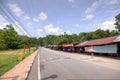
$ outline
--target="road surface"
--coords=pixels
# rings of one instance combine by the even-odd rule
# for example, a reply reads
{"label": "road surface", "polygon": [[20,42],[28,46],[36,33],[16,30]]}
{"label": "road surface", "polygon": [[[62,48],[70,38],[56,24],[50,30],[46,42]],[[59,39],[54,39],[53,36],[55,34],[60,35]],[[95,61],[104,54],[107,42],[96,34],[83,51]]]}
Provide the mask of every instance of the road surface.
{"label": "road surface", "polygon": [[[101,80],[99,79],[106,80],[104,79],[111,80],[120,80],[120,70],[109,68],[102,66],[91,63],[86,61],[80,60],[75,59],[71,57],[69,57],[62,55],[57,54],[57,52],[62,54],[64,52],[60,51],[60,52],[44,48],[40,48],[39,52],[35,59],[32,69],[28,77],[28,80]],[[70,53],[68,54],[72,54],[74,53]],[[101,63],[104,64],[104,63],[105,62]]]}

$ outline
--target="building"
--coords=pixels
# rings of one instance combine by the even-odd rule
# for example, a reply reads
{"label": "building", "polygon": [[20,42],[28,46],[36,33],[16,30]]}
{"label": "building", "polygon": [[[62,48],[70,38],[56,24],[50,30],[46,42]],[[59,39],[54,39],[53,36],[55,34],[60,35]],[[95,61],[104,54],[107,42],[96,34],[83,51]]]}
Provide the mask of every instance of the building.
{"label": "building", "polygon": [[84,52],[88,52],[101,53],[105,54],[106,53],[111,54],[115,54],[120,56],[120,35],[116,36],[110,37],[105,38],[97,39],[89,41],[87,41],[80,43],[77,45],[75,46],[80,49],[79,50],[81,53],[81,51]]}
{"label": "building", "polygon": [[74,51],[74,44],[70,43],[72,44],[64,44],[63,47],[63,51],[67,51],[71,52]]}

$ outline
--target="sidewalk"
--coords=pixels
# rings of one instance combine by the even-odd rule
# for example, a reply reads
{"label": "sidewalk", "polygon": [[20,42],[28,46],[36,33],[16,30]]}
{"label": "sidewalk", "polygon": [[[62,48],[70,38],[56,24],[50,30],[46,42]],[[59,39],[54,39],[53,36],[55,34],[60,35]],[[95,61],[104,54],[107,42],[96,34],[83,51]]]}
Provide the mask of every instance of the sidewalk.
{"label": "sidewalk", "polygon": [[15,66],[15,67],[4,74],[0,79],[1,80],[20,80],[22,76],[23,76],[25,72],[27,67],[28,67],[28,65],[32,63],[38,51],[37,49],[37,51],[33,53],[21,62]]}

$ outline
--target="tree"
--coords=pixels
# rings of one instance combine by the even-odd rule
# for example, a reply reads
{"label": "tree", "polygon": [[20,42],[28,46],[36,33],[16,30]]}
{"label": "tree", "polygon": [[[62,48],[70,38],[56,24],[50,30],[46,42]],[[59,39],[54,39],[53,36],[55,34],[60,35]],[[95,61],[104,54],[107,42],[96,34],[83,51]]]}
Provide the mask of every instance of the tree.
{"label": "tree", "polygon": [[9,49],[15,49],[19,48],[19,44],[20,38],[16,31],[14,29],[12,25],[5,25],[7,26],[3,29],[0,29],[0,50]]}
{"label": "tree", "polygon": [[83,32],[79,33],[79,41],[81,42],[86,41],[86,37],[87,33]]}
{"label": "tree", "polygon": [[1,29],[0,30],[0,50],[13,49],[23,48],[24,46],[25,45],[29,45],[33,47],[37,46],[39,43],[38,44],[38,39],[34,37],[23,36],[22,34],[22,36],[17,33],[14,28],[13,25],[9,24],[11,25],[6,25],[5,28]]}
{"label": "tree", "polygon": [[80,41],[79,40],[78,35],[76,34],[72,34],[71,37],[72,43]]}
{"label": "tree", "polygon": [[7,45],[3,37],[4,37],[3,31],[4,30],[0,29],[0,50],[3,50],[7,48]]}
{"label": "tree", "polygon": [[120,30],[120,15],[119,13],[116,17],[115,15],[115,20],[116,22],[115,23],[116,27],[114,28],[118,29],[119,32]]}
{"label": "tree", "polygon": [[19,48],[19,44],[20,38],[18,34],[14,29],[12,25],[7,25],[3,30],[3,37],[1,37],[5,40],[7,47],[7,49],[15,49]]}
{"label": "tree", "polygon": [[119,35],[120,33],[118,31],[112,30],[114,31],[104,30],[98,29],[98,30],[91,32],[83,32],[78,35],[77,34],[73,34],[69,35],[65,33],[64,35],[47,35],[47,36],[42,38],[42,37],[37,40],[39,40],[39,44],[43,46],[46,45],[60,45],[67,44],[71,43],[82,42],[95,39],[103,38],[113,36]]}
{"label": "tree", "polygon": [[36,46],[40,43],[38,43],[38,39],[35,37],[30,37],[29,40],[29,45],[32,47]]}
{"label": "tree", "polygon": [[112,30],[110,34],[110,36],[120,35],[120,33],[118,31],[114,30]]}

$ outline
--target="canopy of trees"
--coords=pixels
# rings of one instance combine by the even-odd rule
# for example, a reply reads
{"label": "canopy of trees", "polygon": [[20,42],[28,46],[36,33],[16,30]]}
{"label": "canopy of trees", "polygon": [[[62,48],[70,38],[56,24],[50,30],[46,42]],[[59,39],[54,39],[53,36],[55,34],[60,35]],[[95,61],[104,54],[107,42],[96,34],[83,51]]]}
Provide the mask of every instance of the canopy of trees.
{"label": "canopy of trees", "polygon": [[18,34],[14,29],[12,25],[7,25],[4,29],[0,29],[0,50],[10,49],[14,49],[23,48],[23,46],[27,44],[31,46],[36,46],[38,43],[37,38],[30,38],[26,36],[22,36],[18,35]]}
{"label": "canopy of trees", "polygon": [[39,38],[38,40],[41,46],[46,45],[60,45],[70,43],[74,43],[86,41],[96,39],[108,37],[118,35],[120,34],[118,31],[112,30],[114,31],[104,30],[106,31],[102,30],[98,29],[98,30],[91,32],[85,33],[87,32],[83,32],[77,35],[78,34],[67,35],[69,34],[59,35],[60,36],[54,35],[48,35],[45,37]]}
{"label": "canopy of trees", "polygon": [[116,22],[115,23],[116,27],[118,30],[119,32],[120,30],[120,14],[118,14],[115,18]]}
{"label": "canopy of trees", "polygon": [[38,39],[34,37],[22,36],[17,33],[14,29],[12,25],[7,25],[4,29],[0,29],[0,50],[10,49],[14,49],[23,48],[24,45],[36,46],[39,45],[43,46],[46,45],[60,45],[70,43],[74,43],[86,41],[94,39],[102,38],[107,37],[118,35],[120,34],[119,32],[114,30],[112,31],[106,30],[106,31],[98,29],[98,30],[91,32],[84,32],[77,34],[73,34],[69,35],[65,33],[64,35],[47,35],[46,37],[42,37],[38,38]]}

